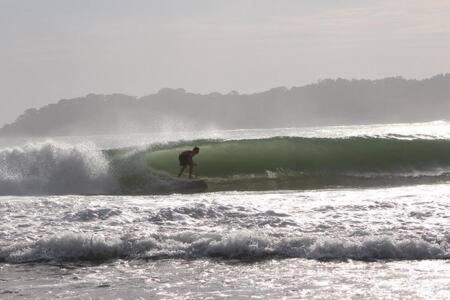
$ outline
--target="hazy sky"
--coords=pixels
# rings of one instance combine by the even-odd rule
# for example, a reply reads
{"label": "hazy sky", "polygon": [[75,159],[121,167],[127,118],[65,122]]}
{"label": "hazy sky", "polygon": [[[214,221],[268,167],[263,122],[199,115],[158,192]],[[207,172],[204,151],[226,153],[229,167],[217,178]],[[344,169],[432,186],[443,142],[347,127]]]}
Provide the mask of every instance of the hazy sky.
{"label": "hazy sky", "polygon": [[245,93],[255,92],[278,86],[296,86],[326,78],[376,78],[400,75],[409,78],[422,78],[450,71],[450,0],[314,0],[309,1],[295,0],[121,0],[0,0],[0,125],[13,121],[25,108],[42,106],[65,98],[71,98],[92,93],[122,93],[139,96],[153,93],[164,87],[182,87],[189,91],[205,93],[214,91],[227,92],[234,90]]}

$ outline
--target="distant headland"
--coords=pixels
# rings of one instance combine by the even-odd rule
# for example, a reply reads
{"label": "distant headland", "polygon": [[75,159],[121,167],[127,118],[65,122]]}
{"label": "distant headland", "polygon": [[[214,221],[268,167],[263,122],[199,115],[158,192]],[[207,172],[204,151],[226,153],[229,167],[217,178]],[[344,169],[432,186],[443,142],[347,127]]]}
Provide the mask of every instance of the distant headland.
{"label": "distant headland", "polygon": [[240,94],[234,91],[227,94],[214,93],[208,94],[198,94],[187,92],[183,89],[162,89],[158,93],[138,98],[121,94],[102,95],[90,94],[84,97],[61,100],[57,103],[48,105],[38,109],[32,108],[27,110],[13,122],[0,129],[0,136],[36,136],[81,135],[137,133],[175,130],[197,130],[213,128],[220,129],[264,128],[382,123],[419,122],[446,119],[450,118],[450,73],[422,80],[414,80],[397,77],[373,80],[326,79],[313,84],[293,88],[279,87],[263,92],[251,94]]}

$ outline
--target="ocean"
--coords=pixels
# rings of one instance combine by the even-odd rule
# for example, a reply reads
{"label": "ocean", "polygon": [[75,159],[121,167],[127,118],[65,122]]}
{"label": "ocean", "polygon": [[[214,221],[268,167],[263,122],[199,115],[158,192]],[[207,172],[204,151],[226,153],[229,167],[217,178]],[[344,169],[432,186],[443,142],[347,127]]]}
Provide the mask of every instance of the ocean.
{"label": "ocean", "polygon": [[[7,299],[281,299],[450,299],[450,123],[445,120],[425,123],[269,129],[223,130],[211,129],[194,132],[165,132],[154,134],[62,137],[0,140],[0,299]],[[196,179],[178,178],[178,152],[200,146],[200,154],[194,158]]]}

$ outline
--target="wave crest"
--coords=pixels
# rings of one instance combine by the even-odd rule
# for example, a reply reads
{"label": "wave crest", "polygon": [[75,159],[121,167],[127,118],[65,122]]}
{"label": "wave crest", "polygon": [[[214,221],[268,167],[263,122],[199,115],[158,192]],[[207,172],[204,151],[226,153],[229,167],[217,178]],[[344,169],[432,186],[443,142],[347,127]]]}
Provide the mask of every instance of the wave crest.
{"label": "wave crest", "polygon": [[108,240],[102,237],[91,237],[71,234],[38,241],[34,243],[22,244],[16,244],[0,249],[0,260],[12,263],[20,263],[42,261],[89,261],[94,262],[121,258],[126,259],[149,259],[176,258],[180,259],[211,258],[234,259],[263,259],[271,257],[286,258],[300,258],[320,260],[341,260],[350,259],[367,261],[380,259],[385,260],[412,260],[435,259],[450,259],[449,245],[444,241],[433,243],[421,239],[397,240],[387,237],[371,237],[363,239],[342,240],[338,239],[310,237],[301,237],[279,238],[248,231],[240,231],[228,234],[184,232],[171,235],[155,235],[142,239],[135,239],[125,236],[121,238]]}

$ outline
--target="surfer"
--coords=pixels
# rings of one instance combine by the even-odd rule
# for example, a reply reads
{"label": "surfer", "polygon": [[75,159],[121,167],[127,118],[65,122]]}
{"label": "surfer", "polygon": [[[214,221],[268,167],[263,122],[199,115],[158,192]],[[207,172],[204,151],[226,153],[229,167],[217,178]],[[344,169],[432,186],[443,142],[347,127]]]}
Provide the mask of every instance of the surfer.
{"label": "surfer", "polygon": [[192,174],[194,166],[198,166],[193,162],[193,157],[198,154],[200,149],[196,146],[191,150],[183,151],[179,156],[179,160],[181,168],[180,172],[178,176],[180,178],[187,166],[189,166],[189,178],[192,178]]}

